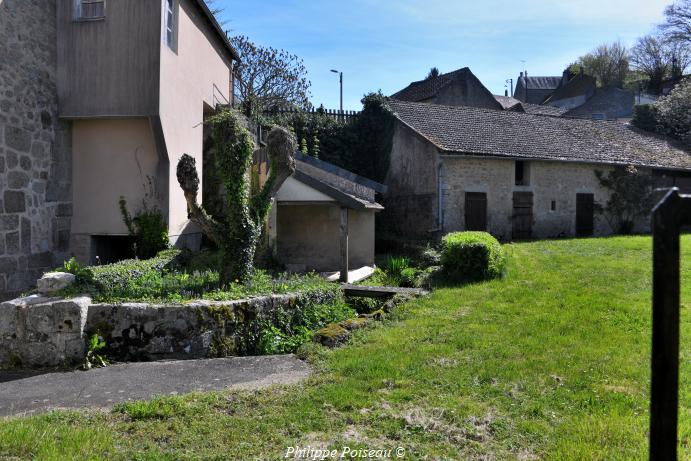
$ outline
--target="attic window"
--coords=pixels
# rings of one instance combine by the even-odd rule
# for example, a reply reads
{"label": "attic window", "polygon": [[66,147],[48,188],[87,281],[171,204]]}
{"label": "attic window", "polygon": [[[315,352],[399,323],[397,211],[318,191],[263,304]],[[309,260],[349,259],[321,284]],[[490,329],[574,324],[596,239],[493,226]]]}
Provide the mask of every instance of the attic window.
{"label": "attic window", "polygon": [[519,160],[515,160],[515,185],[529,185],[529,171],[527,162]]}
{"label": "attic window", "polygon": [[75,19],[80,20],[90,20],[103,19],[105,16],[105,0],[75,0]]}

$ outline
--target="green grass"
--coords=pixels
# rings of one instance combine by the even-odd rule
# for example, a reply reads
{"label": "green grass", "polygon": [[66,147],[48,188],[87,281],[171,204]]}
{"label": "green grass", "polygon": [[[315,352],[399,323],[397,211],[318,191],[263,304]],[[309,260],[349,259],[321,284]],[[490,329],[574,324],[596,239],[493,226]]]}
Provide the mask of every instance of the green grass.
{"label": "green grass", "polygon": [[[551,241],[506,245],[510,265],[504,279],[464,286],[443,288],[402,308],[382,326],[358,333],[349,346],[332,351],[317,350],[311,354],[319,371],[304,385],[253,392],[228,392],[161,398],[153,401],[120,404],[111,413],[57,413],[0,422],[0,457],[47,459],[279,459],[289,445],[384,448],[405,447],[408,459],[582,459],[623,460],[646,459],[649,394],[651,241],[648,237],[612,238]],[[682,357],[680,403],[680,459],[691,459],[691,277],[691,237],[684,237],[682,272]]]}

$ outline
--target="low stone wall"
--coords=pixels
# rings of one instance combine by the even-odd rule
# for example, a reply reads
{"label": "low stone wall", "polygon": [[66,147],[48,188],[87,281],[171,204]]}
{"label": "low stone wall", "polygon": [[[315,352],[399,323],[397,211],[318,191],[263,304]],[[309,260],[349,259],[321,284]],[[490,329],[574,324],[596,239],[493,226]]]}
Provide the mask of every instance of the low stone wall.
{"label": "low stone wall", "polygon": [[248,339],[256,338],[259,320],[271,321],[277,313],[288,311],[299,305],[301,297],[310,294],[266,296],[234,301],[200,301],[186,304],[166,305],[131,303],[113,305],[105,304],[92,304],[91,298],[85,296],[71,299],[52,298],[33,295],[0,304],[0,368],[61,366],[80,362],[84,358],[87,338],[96,333],[104,337],[107,345],[106,355],[121,360],[151,360],[169,358],[197,358],[215,356],[241,355]]}

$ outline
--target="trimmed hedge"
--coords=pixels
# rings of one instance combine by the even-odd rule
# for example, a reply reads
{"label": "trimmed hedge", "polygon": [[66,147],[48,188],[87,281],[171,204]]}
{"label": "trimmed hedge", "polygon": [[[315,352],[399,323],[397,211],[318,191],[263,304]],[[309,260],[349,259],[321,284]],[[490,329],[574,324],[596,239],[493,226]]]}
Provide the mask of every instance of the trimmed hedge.
{"label": "trimmed hedge", "polygon": [[441,262],[444,269],[451,276],[466,280],[485,280],[499,277],[503,274],[506,264],[506,257],[500,243],[488,233],[484,232],[467,231],[448,234],[442,238],[442,245]]}

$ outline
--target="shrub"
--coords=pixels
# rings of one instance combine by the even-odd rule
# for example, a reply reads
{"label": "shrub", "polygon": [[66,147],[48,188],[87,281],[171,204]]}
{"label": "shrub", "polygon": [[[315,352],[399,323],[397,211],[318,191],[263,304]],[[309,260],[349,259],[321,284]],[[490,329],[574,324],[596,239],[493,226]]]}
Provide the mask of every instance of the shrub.
{"label": "shrub", "polygon": [[120,197],[119,204],[121,215],[130,235],[134,240],[134,252],[137,257],[142,259],[151,258],[169,246],[168,226],[161,212],[156,207],[149,209],[145,202],[142,209],[133,217],[127,209],[127,203],[124,197]]}
{"label": "shrub", "polygon": [[445,270],[449,275],[466,280],[481,280],[499,277],[505,271],[506,259],[502,247],[494,237],[485,232],[459,232],[447,234],[442,240],[442,249],[441,262]]}

